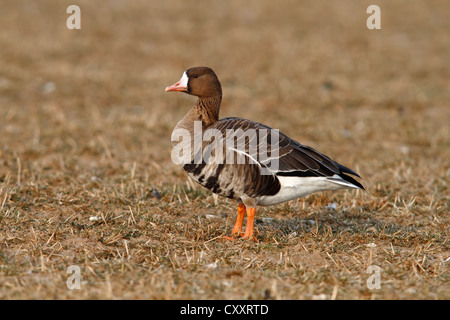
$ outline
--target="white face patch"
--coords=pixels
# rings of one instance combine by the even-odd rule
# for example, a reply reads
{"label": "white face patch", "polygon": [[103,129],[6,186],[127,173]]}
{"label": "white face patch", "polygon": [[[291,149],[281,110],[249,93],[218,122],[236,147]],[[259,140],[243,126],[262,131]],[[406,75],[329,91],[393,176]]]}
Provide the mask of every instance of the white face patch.
{"label": "white face patch", "polygon": [[187,89],[188,85],[188,81],[189,79],[186,73],[186,71],[185,71],[182,76],[179,82],[178,81],[179,86],[186,87]]}

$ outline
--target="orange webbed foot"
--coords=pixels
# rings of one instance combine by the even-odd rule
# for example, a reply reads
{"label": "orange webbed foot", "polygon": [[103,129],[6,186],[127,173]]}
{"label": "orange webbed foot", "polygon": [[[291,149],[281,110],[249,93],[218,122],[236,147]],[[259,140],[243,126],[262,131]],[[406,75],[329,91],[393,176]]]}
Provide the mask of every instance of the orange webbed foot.
{"label": "orange webbed foot", "polygon": [[[256,208],[248,208],[241,202],[238,207],[238,214],[236,222],[233,228],[231,237],[229,236],[223,236],[222,238],[226,240],[235,240],[239,238],[246,240],[252,240],[258,242],[257,238],[252,234],[254,233],[253,228],[254,219]],[[247,212],[247,223],[245,233],[242,233],[242,226],[245,214]]]}

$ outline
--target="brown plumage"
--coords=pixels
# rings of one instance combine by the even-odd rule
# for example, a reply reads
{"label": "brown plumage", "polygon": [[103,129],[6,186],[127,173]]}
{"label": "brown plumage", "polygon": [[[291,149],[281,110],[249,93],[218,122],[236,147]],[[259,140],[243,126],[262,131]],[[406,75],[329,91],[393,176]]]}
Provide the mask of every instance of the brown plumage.
{"label": "brown plumage", "polygon": [[[173,132],[172,139],[175,149],[189,150],[189,154],[183,154],[182,166],[193,179],[206,188],[219,195],[239,201],[237,220],[232,232],[232,237],[241,236],[242,225],[244,216],[243,212],[247,211],[247,225],[243,238],[253,239],[253,220],[257,205],[271,205],[290,200],[318,191],[346,188],[364,189],[362,185],[348,174],[360,177],[355,172],[310,147],[303,145],[283,134],[265,125],[249,120],[231,117],[218,120],[222,96],[221,84],[213,70],[207,67],[197,67],[186,70],[179,82],[166,88],[166,91],[178,91],[197,96],[198,100],[188,113],[178,123]],[[188,133],[189,139],[176,138],[181,133]],[[258,146],[253,153],[249,151],[253,146]]]}

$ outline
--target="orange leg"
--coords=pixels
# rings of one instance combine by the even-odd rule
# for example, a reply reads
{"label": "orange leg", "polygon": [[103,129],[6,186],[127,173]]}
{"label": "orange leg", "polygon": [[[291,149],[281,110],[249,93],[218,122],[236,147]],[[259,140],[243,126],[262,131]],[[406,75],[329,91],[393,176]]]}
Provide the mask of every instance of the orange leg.
{"label": "orange leg", "polygon": [[238,207],[238,214],[236,222],[234,227],[232,231],[232,235],[236,234],[242,236],[242,226],[246,210],[246,208],[244,204],[242,203],[240,203]]}
{"label": "orange leg", "polygon": [[257,240],[254,236],[253,227],[254,220],[256,209],[257,208],[248,208],[247,211],[247,221],[246,228],[245,232],[243,236],[244,239],[253,239],[254,241],[258,241]]}
{"label": "orange leg", "polygon": [[242,203],[240,203],[238,207],[238,212],[237,219],[232,231],[232,237],[224,236],[223,238],[225,239],[232,240],[236,239],[234,237],[238,236],[242,236],[242,226],[246,210],[246,208],[244,204]]}

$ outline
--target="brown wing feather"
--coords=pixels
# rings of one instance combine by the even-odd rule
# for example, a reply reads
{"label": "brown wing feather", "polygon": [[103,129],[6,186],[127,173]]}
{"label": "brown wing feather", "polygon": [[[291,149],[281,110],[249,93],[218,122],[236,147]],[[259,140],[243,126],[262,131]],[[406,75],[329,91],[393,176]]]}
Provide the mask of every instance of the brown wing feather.
{"label": "brown wing feather", "polygon": [[[344,173],[352,174],[358,177],[360,176],[350,169],[334,161],[325,155],[310,147],[303,145],[278,131],[278,169],[273,171],[275,175],[289,175],[307,177],[309,176],[314,177],[318,176],[331,177],[335,174],[354,184],[354,179],[349,180]],[[276,147],[271,144],[271,134],[273,129],[260,123],[244,119],[236,118],[226,118],[219,121],[215,124],[217,128],[226,129],[245,129],[243,130],[253,129],[259,132],[262,128],[265,134],[258,136],[260,143],[263,138],[268,146],[268,154],[270,159],[272,149]],[[260,164],[268,165],[268,161],[259,161]],[[358,186],[362,188],[361,184],[357,183]],[[261,151],[257,154],[261,157]],[[249,145],[246,142],[246,147]]]}

